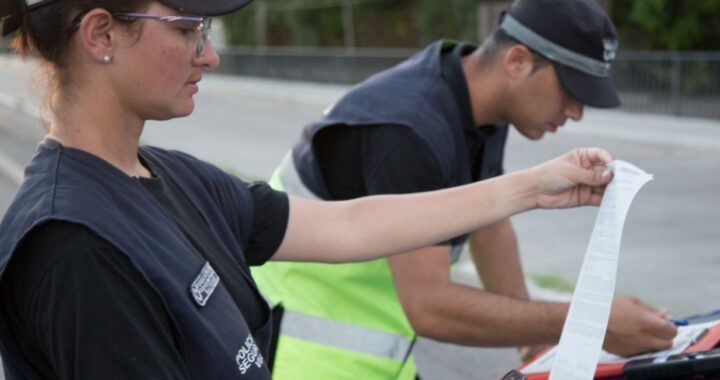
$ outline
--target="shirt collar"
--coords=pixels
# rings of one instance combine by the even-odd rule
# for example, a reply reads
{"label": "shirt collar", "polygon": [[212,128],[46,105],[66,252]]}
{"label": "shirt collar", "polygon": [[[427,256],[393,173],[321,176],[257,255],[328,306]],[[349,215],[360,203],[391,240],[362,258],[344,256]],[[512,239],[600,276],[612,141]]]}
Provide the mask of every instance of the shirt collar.
{"label": "shirt collar", "polygon": [[442,51],[442,57],[443,75],[457,102],[463,122],[463,129],[477,130],[474,119],[467,82],[462,66],[462,58],[467,55],[475,51],[478,47],[475,45],[467,43],[459,43]]}

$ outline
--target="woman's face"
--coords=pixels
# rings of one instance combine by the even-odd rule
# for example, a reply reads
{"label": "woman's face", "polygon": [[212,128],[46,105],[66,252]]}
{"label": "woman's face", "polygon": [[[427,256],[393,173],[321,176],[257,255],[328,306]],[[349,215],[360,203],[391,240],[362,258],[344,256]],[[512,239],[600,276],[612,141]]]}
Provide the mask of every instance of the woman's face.
{"label": "woman's face", "polygon": [[[199,91],[198,83],[205,69],[215,69],[219,63],[219,57],[208,40],[202,55],[197,55],[197,40],[202,37],[194,30],[198,23],[186,22],[169,22],[152,19],[139,19],[139,28],[128,28],[128,37],[113,53],[113,80],[124,109],[135,114],[143,120],[162,120],[189,115],[194,109],[193,95]],[[181,16],[178,12],[154,1],[144,13],[153,15],[170,16]]]}

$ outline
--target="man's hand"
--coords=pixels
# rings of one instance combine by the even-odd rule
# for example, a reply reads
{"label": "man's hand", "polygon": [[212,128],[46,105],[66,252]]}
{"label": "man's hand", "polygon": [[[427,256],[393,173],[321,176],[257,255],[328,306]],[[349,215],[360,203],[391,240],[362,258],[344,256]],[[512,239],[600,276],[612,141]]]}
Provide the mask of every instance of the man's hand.
{"label": "man's hand", "polygon": [[667,349],[672,346],[672,340],[677,333],[677,328],[669,322],[667,313],[655,309],[632,296],[615,297],[612,305],[607,332],[604,343],[604,350],[622,356],[628,356],[646,352]]}
{"label": "man's hand", "polygon": [[586,205],[596,205],[600,203],[606,186],[612,178],[612,173],[605,167],[613,158],[607,151],[597,148],[586,148],[582,149],[576,149],[564,155],[533,168],[537,179],[537,205],[541,208],[565,208]]}

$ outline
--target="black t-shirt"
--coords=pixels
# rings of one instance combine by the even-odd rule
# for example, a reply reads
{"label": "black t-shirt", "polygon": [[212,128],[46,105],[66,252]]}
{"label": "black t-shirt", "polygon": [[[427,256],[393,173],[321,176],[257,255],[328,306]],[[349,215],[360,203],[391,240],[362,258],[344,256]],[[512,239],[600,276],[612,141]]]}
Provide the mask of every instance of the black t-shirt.
{"label": "black t-shirt", "polygon": [[440,171],[440,166],[427,144],[415,133],[403,126],[389,124],[353,127],[339,126],[329,127],[319,132],[314,139],[314,145],[325,183],[333,200],[351,199],[368,195],[409,193],[436,190],[444,187]]}
{"label": "black t-shirt", "polygon": [[[2,288],[4,302],[2,307],[21,350],[35,368],[47,378],[70,379],[125,378],[188,379],[167,312],[159,297],[125,255],[86,227],[66,222],[52,221],[36,228],[23,240],[9,266]],[[214,241],[203,234],[203,221],[184,196],[164,175],[141,182],[163,205],[176,222],[215,269],[242,312],[252,332],[256,331],[267,317],[267,306],[250,281],[249,270],[213,247]],[[245,253],[248,264],[259,265],[268,260],[279,246],[287,227],[288,203],[286,194],[274,191],[265,184],[256,184],[250,187],[255,202],[255,217],[250,243]]]}
{"label": "black t-shirt", "polygon": [[[408,127],[391,124],[378,125],[354,126],[350,127],[341,125],[328,127],[318,132],[313,141],[313,148],[316,153],[324,180],[332,199],[341,200],[376,194],[407,193],[437,190],[448,186],[442,179],[439,164],[429,145]],[[462,56],[473,53],[475,46],[462,44],[443,54],[444,78],[456,98],[463,126],[472,180],[478,181],[486,137],[494,133],[494,126],[479,127],[475,126],[467,86],[461,64]]]}

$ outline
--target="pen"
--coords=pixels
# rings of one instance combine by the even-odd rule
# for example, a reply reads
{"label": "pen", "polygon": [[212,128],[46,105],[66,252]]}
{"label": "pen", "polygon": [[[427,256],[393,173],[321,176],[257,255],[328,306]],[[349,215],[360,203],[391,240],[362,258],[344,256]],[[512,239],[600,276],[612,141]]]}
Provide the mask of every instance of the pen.
{"label": "pen", "polygon": [[686,319],[671,319],[670,322],[676,326],[687,326],[689,323],[690,322]]}
{"label": "pen", "polygon": [[684,317],[689,322],[695,323],[713,320],[716,319],[720,319],[720,309],[715,310],[690,316]]}

